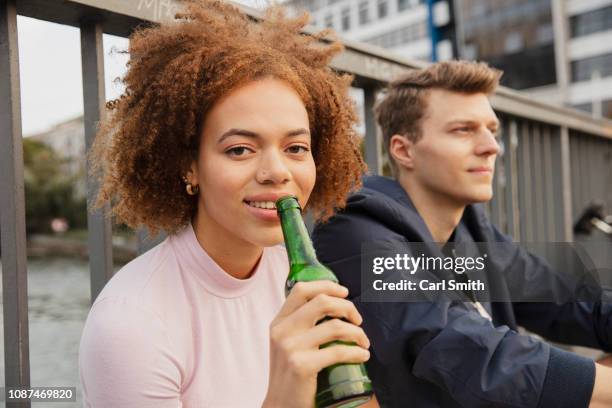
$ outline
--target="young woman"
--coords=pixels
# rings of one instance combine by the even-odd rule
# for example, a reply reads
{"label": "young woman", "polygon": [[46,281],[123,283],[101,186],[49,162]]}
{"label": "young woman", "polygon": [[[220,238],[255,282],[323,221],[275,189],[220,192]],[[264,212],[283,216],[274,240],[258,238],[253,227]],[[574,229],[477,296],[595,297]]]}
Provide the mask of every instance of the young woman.
{"label": "young woman", "polygon": [[[319,41],[326,33],[312,37],[299,34],[308,17],[286,18],[281,9],[271,9],[262,23],[254,22],[234,7],[220,1],[189,1],[176,22],[138,30],[131,38],[125,95],[112,103],[90,154],[101,185],[98,206],[110,201],[115,217],[132,227],[145,226],[153,233],[164,229],[169,238],[118,271],[96,299],[87,318],[79,349],[80,376],[85,407],[310,407],[313,403],[318,370],[338,362],[365,362],[369,357],[369,342],[359,325],[362,320],[343,287],[329,282],[299,283],[285,300],[284,289],[288,263],[274,201],[287,194],[296,195],[302,206],[322,220],[344,205],[345,195],[357,186],[364,167],[353,130],[356,117],[347,92],[351,77],[336,74],[326,65],[342,46],[334,41],[325,44]],[[319,345],[335,339],[357,342],[357,346],[335,346],[319,350]],[[338,317],[316,326],[323,316]]]}

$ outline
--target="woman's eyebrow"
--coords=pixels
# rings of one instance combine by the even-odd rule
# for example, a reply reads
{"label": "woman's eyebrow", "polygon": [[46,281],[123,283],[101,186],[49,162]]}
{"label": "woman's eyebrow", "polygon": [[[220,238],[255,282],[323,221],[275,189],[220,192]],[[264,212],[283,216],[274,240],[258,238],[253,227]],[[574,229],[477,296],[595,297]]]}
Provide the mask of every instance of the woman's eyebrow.
{"label": "woman's eyebrow", "polygon": [[[236,128],[232,128],[227,131],[223,133],[223,135],[219,138],[218,143],[220,143],[227,138],[235,135],[248,137],[253,138],[257,138],[262,137],[258,133],[243,129]],[[292,130],[286,133],[286,136],[290,137],[292,136],[305,135],[303,134],[309,135],[310,131],[304,128],[300,128],[298,129]]]}
{"label": "woman's eyebrow", "polygon": [[261,137],[257,133],[243,129],[231,128],[222,134],[222,135],[218,141],[218,143],[220,143],[227,138],[234,135],[243,136],[254,138]]}
{"label": "woman's eyebrow", "polygon": [[286,136],[291,136],[306,135],[310,135],[310,131],[309,130],[304,128],[299,128],[301,129],[298,129],[287,132]]}

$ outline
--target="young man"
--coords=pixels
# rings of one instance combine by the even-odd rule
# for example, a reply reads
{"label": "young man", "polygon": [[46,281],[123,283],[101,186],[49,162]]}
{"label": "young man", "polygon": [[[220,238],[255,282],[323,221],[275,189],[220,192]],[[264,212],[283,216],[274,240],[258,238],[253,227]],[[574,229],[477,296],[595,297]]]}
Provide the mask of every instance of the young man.
{"label": "young man", "polygon": [[486,242],[508,244],[509,250],[498,260],[506,274],[552,291],[564,286],[548,263],[513,244],[487,220],[479,204],[492,199],[492,182],[495,160],[500,148],[497,138],[499,123],[488,99],[497,87],[501,73],[481,63],[442,62],[421,70],[415,70],[391,83],[386,96],[376,107],[377,119],[382,130],[395,176],[394,180],[376,176],[365,178],[363,189],[350,198],[346,208],[327,223],[316,226],[313,237],[319,258],[333,269],[347,288],[364,319],[363,327],[372,344],[372,352],[368,367],[379,403],[384,407],[581,407],[612,406],[612,369],[517,332],[519,325],[552,340],[610,350],[612,346],[612,304],[597,302],[534,303],[522,302],[372,302],[363,300],[360,275],[362,242],[384,242],[411,254],[410,243]]}

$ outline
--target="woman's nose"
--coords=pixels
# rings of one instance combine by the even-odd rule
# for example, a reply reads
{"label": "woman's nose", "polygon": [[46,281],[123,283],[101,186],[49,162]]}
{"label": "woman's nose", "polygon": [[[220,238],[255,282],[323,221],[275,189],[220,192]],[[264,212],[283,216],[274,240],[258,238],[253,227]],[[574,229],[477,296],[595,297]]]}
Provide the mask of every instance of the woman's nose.
{"label": "woman's nose", "polygon": [[262,184],[283,184],[287,182],[291,179],[291,173],[284,162],[280,153],[276,152],[269,152],[263,155],[263,156],[256,174],[256,181]]}

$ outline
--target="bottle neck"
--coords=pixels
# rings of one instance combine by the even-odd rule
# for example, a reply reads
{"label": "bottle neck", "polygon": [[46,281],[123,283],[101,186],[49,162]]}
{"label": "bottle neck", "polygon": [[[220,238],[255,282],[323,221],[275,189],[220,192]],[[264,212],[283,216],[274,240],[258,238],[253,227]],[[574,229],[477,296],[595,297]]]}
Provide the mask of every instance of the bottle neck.
{"label": "bottle neck", "polygon": [[290,266],[301,265],[319,265],[316,254],[305,225],[299,208],[289,208],[280,212],[281,225],[290,264]]}

